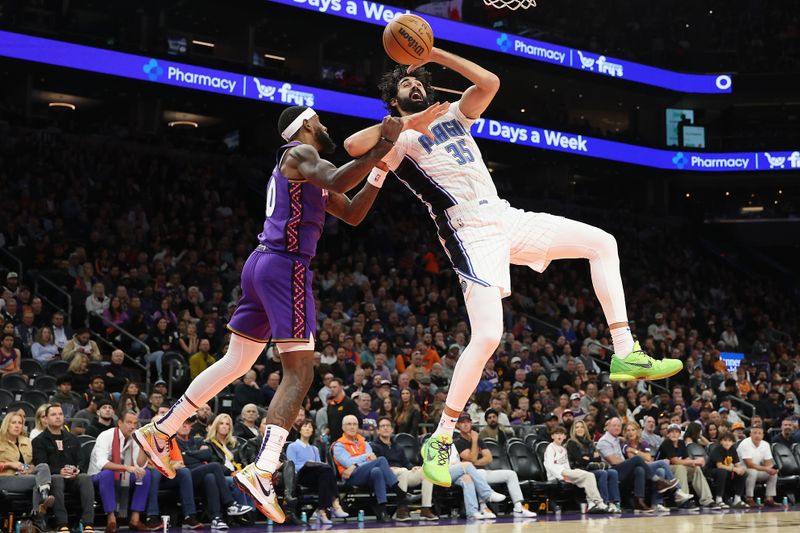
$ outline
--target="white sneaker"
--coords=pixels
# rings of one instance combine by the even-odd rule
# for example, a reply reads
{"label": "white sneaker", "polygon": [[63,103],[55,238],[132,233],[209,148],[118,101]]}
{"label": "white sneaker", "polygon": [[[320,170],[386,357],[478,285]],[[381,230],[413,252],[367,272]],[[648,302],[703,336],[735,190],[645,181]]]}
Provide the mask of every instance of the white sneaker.
{"label": "white sneaker", "polygon": [[523,507],[519,510],[514,510],[512,514],[514,518],[518,517],[527,518],[534,518],[537,516],[536,513],[528,510]]}
{"label": "white sneaker", "polygon": [[506,496],[500,493],[495,492],[493,491],[489,497],[488,501],[491,502],[496,503],[504,501],[506,498]]}
{"label": "white sneaker", "polygon": [[611,513],[617,514],[622,513],[622,509],[614,502],[610,502],[608,505],[608,512]]}
{"label": "white sneaker", "polygon": [[229,529],[229,526],[220,518],[214,518],[212,521],[210,528],[213,530],[225,530]]}
{"label": "white sneaker", "polygon": [[497,518],[496,514],[493,513],[490,509],[486,508],[485,508],[481,511],[481,515],[482,513],[484,519],[493,519]]}
{"label": "white sneaker", "polygon": [[587,513],[592,514],[599,514],[608,512],[608,507],[604,504],[589,503],[587,510]]}
{"label": "white sneaker", "polygon": [[477,520],[481,520],[486,518],[482,512],[478,512],[473,514],[468,517],[470,519]]}
{"label": "white sneaker", "polygon": [[670,511],[671,510],[662,504],[658,504],[652,507],[655,512],[660,512],[669,513]]}
{"label": "white sneaker", "polygon": [[680,505],[694,498],[694,495],[685,492],[681,489],[675,490],[674,496],[676,504]]}
{"label": "white sneaker", "polygon": [[337,509],[335,507],[331,509],[331,514],[333,518],[346,518],[350,516],[344,509],[340,507],[341,508]]}

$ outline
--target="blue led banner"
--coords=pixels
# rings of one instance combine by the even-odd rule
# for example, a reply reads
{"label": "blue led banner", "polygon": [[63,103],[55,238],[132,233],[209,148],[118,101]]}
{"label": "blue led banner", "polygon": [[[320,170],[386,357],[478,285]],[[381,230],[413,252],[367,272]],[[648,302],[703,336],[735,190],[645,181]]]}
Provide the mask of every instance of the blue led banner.
{"label": "blue led banner", "polygon": [[[433,16],[423,13],[415,13],[428,21],[436,38],[484,49],[607,76],[686,93],[700,93],[723,94],[732,92],[732,80],[729,74],[712,75],[680,73],[548,43]],[[271,2],[376,25],[384,26],[396,16],[413,12],[365,0],[267,0]],[[382,46],[377,39],[373,46]]]}
{"label": "blue led banner", "polygon": [[[159,59],[0,31],[0,56],[112,75],[149,82],[285,105],[309,105],[318,110],[379,121],[386,113],[383,103],[377,99],[280,81],[211,69]],[[472,129],[473,135],[478,138],[662,169],[710,172],[800,170],[800,150],[781,152],[699,153],[650,148],[484,118],[476,121]]]}

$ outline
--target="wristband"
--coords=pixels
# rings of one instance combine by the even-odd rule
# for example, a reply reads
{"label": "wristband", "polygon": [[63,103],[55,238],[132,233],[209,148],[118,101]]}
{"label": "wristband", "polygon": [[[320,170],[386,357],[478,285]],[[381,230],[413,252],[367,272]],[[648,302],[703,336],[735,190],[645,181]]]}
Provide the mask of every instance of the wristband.
{"label": "wristband", "polygon": [[383,184],[387,172],[384,171],[377,167],[373,167],[366,181],[377,188],[381,188]]}
{"label": "wristband", "polygon": [[380,139],[381,140],[389,143],[394,146],[395,144],[395,142],[391,140],[384,136],[381,136]]}

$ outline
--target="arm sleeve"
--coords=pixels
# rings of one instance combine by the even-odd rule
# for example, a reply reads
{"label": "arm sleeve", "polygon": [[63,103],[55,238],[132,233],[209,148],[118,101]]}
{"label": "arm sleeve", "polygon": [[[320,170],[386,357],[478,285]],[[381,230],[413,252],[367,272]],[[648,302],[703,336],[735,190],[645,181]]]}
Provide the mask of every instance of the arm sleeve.
{"label": "arm sleeve", "polygon": [[288,445],[286,452],[286,456],[287,460],[290,460],[297,465],[299,457],[297,453],[297,447],[293,442]]}

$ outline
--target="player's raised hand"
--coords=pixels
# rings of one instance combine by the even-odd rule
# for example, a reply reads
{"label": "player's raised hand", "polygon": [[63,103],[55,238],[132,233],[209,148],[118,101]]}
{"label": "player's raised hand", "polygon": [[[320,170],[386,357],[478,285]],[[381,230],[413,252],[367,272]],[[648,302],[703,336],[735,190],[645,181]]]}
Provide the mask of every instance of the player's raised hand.
{"label": "player's raised hand", "polygon": [[437,62],[438,55],[439,49],[435,47],[431,47],[431,51],[426,60],[419,63],[409,65],[407,69],[408,74],[430,62]]}
{"label": "player's raised hand", "polygon": [[382,122],[380,132],[381,138],[390,141],[393,145],[403,130],[403,123],[399,117],[386,116]]}
{"label": "player's raised hand", "polygon": [[450,102],[439,103],[437,102],[424,110],[401,118],[404,125],[403,130],[411,129],[423,133],[432,140],[435,138],[429,129],[431,122],[444,115],[449,110]]}

